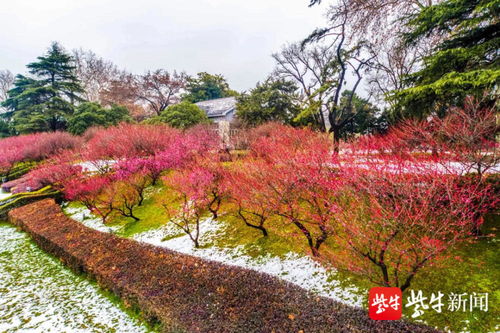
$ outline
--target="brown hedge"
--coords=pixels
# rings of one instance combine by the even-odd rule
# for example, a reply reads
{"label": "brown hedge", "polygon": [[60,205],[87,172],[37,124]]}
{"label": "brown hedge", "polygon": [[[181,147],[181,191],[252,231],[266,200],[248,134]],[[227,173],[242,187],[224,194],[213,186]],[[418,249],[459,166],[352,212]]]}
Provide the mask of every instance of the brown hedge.
{"label": "brown hedge", "polygon": [[197,258],[90,229],[64,215],[59,206],[50,198],[10,211],[9,216],[10,221],[28,233],[40,247],[58,257],[76,272],[83,272],[96,279],[101,286],[114,292],[126,302],[137,306],[148,320],[161,321],[164,332],[340,332],[434,332],[432,328],[403,321],[374,321],[368,318],[366,311],[348,306],[330,299],[316,296],[296,286],[266,274]]}

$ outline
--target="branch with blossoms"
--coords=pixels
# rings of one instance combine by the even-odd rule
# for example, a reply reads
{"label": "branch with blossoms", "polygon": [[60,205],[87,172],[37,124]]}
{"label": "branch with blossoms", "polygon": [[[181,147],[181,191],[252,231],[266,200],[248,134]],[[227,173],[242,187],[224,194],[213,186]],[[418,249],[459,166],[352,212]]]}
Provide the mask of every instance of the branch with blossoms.
{"label": "branch with blossoms", "polygon": [[283,126],[276,125],[270,130],[268,135],[257,138],[252,142],[250,155],[252,159],[248,158],[240,168],[246,175],[242,175],[234,190],[236,197],[240,196],[238,187],[248,189],[256,185],[256,192],[251,192],[252,198],[242,201],[244,208],[248,209],[248,200],[253,201],[253,209],[260,207],[269,215],[275,215],[281,217],[283,222],[295,226],[297,230],[306,240],[312,254],[316,257],[320,256],[320,247],[335,231],[334,225],[331,221],[332,213],[336,208],[333,198],[338,187],[341,182],[337,171],[339,166],[330,141],[325,135],[318,134],[306,129],[295,129]]}
{"label": "branch with blossoms", "polygon": [[112,196],[104,195],[105,188],[109,188],[111,181],[108,177],[100,176],[96,176],[85,179],[73,179],[65,184],[65,196],[68,200],[81,202],[91,213],[101,217],[103,224],[105,224],[114,212]]}
{"label": "branch with blossoms", "polygon": [[203,217],[209,214],[212,216],[212,220],[216,220],[219,216],[219,212],[222,202],[227,196],[224,167],[219,162],[218,154],[210,154],[210,158],[198,159],[196,164],[189,168],[179,170],[163,178],[164,183],[175,192],[174,199],[167,202],[163,206],[166,211],[170,221],[180,228],[187,234],[197,247],[199,246],[199,226]]}

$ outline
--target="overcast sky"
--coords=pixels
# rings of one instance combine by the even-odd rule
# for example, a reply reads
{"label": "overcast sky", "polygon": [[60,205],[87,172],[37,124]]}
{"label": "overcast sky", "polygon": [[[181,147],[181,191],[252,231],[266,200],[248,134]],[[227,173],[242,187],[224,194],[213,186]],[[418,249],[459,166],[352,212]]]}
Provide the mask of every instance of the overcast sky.
{"label": "overcast sky", "polygon": [[192,74],[202,71],[225,75],[233,89],[244,90],[253,87],[257,81],[264,79],[273,68],[272,53],[278,51],[283,44],[303,39],[315,28],[324,25],[324,7],[307,8],[309,0],[8,0],[0,0],[0,69],[8,69],[15,73],[24,73],[26,64],[45,52],[51,41],[59,41],[67,49],[79,48],[90,49],[99,55],[134,73],[141,73],[146,70],[159,68],[174,69]]}

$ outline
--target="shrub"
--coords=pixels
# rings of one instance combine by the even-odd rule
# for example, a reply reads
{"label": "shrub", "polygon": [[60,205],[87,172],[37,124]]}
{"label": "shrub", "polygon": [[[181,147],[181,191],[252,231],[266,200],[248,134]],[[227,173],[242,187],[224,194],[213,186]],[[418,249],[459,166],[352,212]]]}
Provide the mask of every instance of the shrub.
{"label": "shrub", "polygon": [[205,112],[196,105],[188,102],[183,102],[178,104],[172,105],[168,107],[158,116],[149,121],[152,123],[163,122],[175,128],[184,129],[191,127],[195,125],[210,122]]}
{"label": "shrub", "polygon": [[97,176],[84,179],[73,179],[65,184],[65,198],[72,201],[77,201],[81,203],[94,214],[101,217],[103,223],[105,224],[114,211],[113,208],[113,204],[112,200],[108,200],[109,197],[103,195],[105,188],[109,187],[111,183],[110,177]]}
{"label": "shrub", "polygon": [[0,168],[3,172],[7,172],[13,167],[15,163],[23,161],[39,161],[55,155],[59,154],[65,150],[69,150],[79,148],[82,143],[81,139],[73,136],[65,132],[54,132],[50,133],[39,133],[12,137],[0,140]]}
{"label": "shrub", "polygon": [[84,205],[93,213],[101,217],[103,223],[116,214],[126,217],[131,218],[135,221],[139,221],[139,219],[134,213],[134,209],[142,204],[144,197],[144,191],[149,183],[146,177],[138,173],[138,174],[129,175],[127,180],[117,179],[110,175],[101,175],[77,179],[74,179],[65,184],[65,197],[69,200],[79,201]]}
{"label": "shrub", "polygon": [[218,160],[217,154],[213,154],[208,158],[198,159],[195,164],[190,167],[174,173],[164,178],[164,182],[174,190],[176,195],[172,201],[164,203],[164,207],[171,223],[173,223],[184,231],[194,243],[195,247],[199,247],[199,227],[202,218],[208,214],[212,215],[213,220],[217,219],[222,201],[227,195],[225,176],[225,170]]}
{"label": "shrub", "polygon": [[126,107],[114,105],[109,108],[105,108],[94,102],[83,102],[76,108],[74,113],[68,121],[68,131],[73,134],[77,135],[81,135],[89,128],[95,126],[102,126],[107,127],[116,125],[122,122],[130,122],[131,120],[129,113]]}
{"label": "shrub", "polygon": [[163,325],[160,330],[171,332],[273,332],[348,332],[437,332],[432,328],[403,320],[393,321],[376,321],[369,318],[366,310],[349,306],[331,299],[314,295],[295,285],[270,275],[238,267],[201,259],[164,248],[153,246],[93,230],[65,216],[58,205],[52,200],[44,200],[9,212],[9,220],[27,232],[39,246],[57,257],[76,272],[84,272],[94,277],[103,288],[111,290],[122,298],[127,304],[138,305],[147,318],[160,320]]}
{"label": "shrub", "polygon": [[407,120],[390,129],[387,134],[375,136],[364,136],[357,140],[350,148],[358,153],[361,151],[373,153],[398,155],[399,157],[414,158],[419,154],[424,156],[431,151],[433,156],[429,158],[440,164],[451,172],[475,173],[481,178],[487,172],[497,166],[500,161],[496,136],[498,132],[497,115],[494,107],[482,107],[480,103],[468,96],[462,108],[454,107],[449,109],[445,118],[434,117],[421,121]]}
{"label": "shrub", "polygon": [[152,156],[161,151],[178,142],[180,133],[178,131],[167,126],[159,125],[148,125],[120,124],[119,126],[107,128],[108,129],[101,128],[93,132],[92,138],[86,143],[86,149],[84,155],[85,160],[116,159]]}
{"label": "shrub", "polygon": [[263,204],[267,200],[265,196],[265,183],[261,182],[256,172],[255,166],[251,161],[247,160],[232,166],[226,178],[229,195],[236,208],[235,215],[244,222],[247,226],[260,230],[264,237],[268,236],[268,232],[265,225],[269,218],[275,215],[275,210],[268,205]]}
{"label": "shrub", "polygon": [[[332,145],[326,136],[317,134],[307,129],[296,129],[285,126],[272,124],[267,126],[267,135],[256,137],[251,146],[251,156],[241,168],[242,172],[249,173],[249,177],[242,177],[240,181],[247,181],[245,188],[256,185],[259,193],[254,199],[261,202],[250,203],[249,208],[253,210],[259,205],[268,214],[272,212],[283,218],[285,223],[293,224],[302,236],[306,238],[309,248],[314,256],[320,256],[320,247],[334,231],[331,211],[336,207],[333,199],[337,187],[341,182],[337,172],[338,167],[335,157],[332,153]],[[236,188],[234,197],[241,198]]]}
{"label": "shrub", "polygon": [[141,174],[136,174],[124,181],[114,181],[109,186],[105,187],[102,196],[104,197],[104,201],[110,206],[112,210],[121,216],[131,218],[135,221],[141,220],[134,213],[135,208],[141,205],[144,199],[144,191],[147,185],[147,180]]}

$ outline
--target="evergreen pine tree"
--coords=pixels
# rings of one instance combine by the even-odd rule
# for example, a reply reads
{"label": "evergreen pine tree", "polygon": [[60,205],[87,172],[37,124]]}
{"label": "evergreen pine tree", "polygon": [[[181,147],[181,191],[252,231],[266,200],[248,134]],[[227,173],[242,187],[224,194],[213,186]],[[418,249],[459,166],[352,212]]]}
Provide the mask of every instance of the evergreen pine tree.
{"label": "evergreen pine tree", "polygon": [[26,133],[44,131],[54,131],[66,128],[67,121],[74,110],[74,103],[82,101],[80,94],[83,90],[75,74],[75,68],[72,57],[66,53],[58,43],[53,43],[49,49],[46,55],[38,57],[38,61],[27,65],[31,76],[17,75],[14,87],[8,92],[9,97],[3,104],[9,111],[4,115],[12,118],[15,129],[18,133]]}
{"label": "evergreen pine tree", "polygon": [[438,36],[444,37],[443,41],[438,45],[430,56],[425,58],[422,69],[407,78],[413,87],[395,93],[392,97],[398,102],[399,111],[401,115],[424,116],[431,112],[443,115],[449,106],[460,105],[468,94],[482,98],[484,93],[491,93],[485,100],[494,100],[494,89],[497,89],[500,78],[499,56],[500,40],[500,23],[499,19],[500,5],[499,0],[448,0],[426,8],[409,20],[408,25],[410,32],[405,35],[406,42],[410,44],[419,42],[423,38]]}

